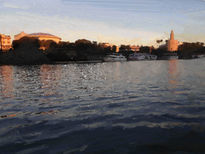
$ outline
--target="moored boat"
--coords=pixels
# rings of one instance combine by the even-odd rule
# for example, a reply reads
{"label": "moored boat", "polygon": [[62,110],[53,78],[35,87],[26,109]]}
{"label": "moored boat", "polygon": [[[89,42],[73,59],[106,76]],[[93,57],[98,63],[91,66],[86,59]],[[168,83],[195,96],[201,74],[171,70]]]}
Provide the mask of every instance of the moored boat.
{"label": "moored boat", "polygon": [[192,58],[205,58],[205,55],[201,54],[203,55],[192,55]]}
{"label": "moored boat", "polygon": [[134,54],[130,54],[128,57],[128,60],[132,61],[139,60],[145,60],[146,58],[144,54],[140,53],[132,53]]}
{"label": "moored boat", "polygon": [[150,54],[146,54],[145,57],[147,60],[157,60],[157,56],[155,55]]}
{"label": "moored boat", "polygon": [[107,55],[106,58],[105,56],[103,60],[106,62],[110,62],[121,61],[127,61],[127,58],[121,54],[113,54],[111,55]]}

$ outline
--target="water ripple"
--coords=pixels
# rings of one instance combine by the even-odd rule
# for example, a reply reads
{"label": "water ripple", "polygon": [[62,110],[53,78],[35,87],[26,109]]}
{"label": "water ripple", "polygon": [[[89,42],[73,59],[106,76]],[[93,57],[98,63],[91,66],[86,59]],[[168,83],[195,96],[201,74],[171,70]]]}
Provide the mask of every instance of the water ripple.
{"label": "water ripple", "polygon": [[0,147],[3,152],[38,153],[57,153],[62,152],[73,153],[95,153],[97,149],[102,153],[120,153],[119,149],[126,152],[129,148],[134,153],[140,149],[144,151],[143,147],[146,146],[152,149],[154,147],[148,145],[167,147],[169,146],[156,143],[156,141],[163,141],[163,143],[172,143],[173,139],[177,139],[181,145],[186,141],[183,136],[196,140],[193,145],[199,148],[196,152],[205,150],[201,148],[201,139],[205,139],[205,103],[205,94],[204,85],[205,73],[204,61],[199,58],[197,66],[195,61],[175,61],[139,62],[84,64],[52,65],[30,66],[0,66]]}

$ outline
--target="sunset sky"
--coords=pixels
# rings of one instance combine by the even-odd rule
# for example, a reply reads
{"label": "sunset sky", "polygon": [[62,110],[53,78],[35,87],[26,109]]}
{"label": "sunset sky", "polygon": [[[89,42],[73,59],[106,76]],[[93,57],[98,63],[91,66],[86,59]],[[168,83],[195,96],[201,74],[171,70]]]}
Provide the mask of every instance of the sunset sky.
{"label": "sunset sky", "polygon": [[12,36],[23,31],[27,33],[40,32],[44,32],[59,36],[65,41],[74,41],[77,39],[85,38],[93,41],[104,42],[108,42],[116,44],[128,44],[145,45],[156,44],[155,39],[167,39],[172,28],[175,33],[175,37],[180,41],[200,41],[205,42],[205,0],[0,0],[0,33],[8,34]]}

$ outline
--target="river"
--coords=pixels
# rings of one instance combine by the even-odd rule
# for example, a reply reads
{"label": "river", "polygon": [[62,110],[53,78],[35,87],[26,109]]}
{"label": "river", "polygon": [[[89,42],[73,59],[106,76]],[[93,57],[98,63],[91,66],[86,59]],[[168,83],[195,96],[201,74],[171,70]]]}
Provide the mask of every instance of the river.
{"label": "river", "polygon": [[50,65],[24,66],[0,66],[0,153],[4,154],[9,153],[96,153],[164,153],[168,152],[173,153],[205,153],[205,59],[194,59],[192,60],[148,61],[116,62],[106,63],[76,64]]}

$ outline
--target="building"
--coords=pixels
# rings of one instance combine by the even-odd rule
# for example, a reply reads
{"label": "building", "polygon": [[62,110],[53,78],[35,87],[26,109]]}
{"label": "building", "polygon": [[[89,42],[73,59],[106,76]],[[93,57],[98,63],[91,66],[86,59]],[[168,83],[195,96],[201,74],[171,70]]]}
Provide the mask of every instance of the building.
{"label": "building", "polygon": [[130,47],[131,51],[135,52],[139,52],[140,50],[140,46],[133,45],[131,46]]}
{"label": "building", "polygon": [[48,41],[46,40],[51,40],[57,43],[59,43],[61,40],[61,38],[53,35],[52,34],[44,33],[35,33],[27,34],[23,32],[20,33],[14,36],[14,40],[18,40],[22,38],[23,37],[27,37],[38,38],[41,42],[43,40]]}
{"label": "building", "polygon": [[[46,41],[50,40],[56,42],[58,44],[61,40],[61,38],[53,35],[52,34],[44,33],[34,33],[28,34],[24,32],[22,32],[14,36],[14,40],[19,40],[24,37],[36,38],[41,41]],[[45,46],[41,46],[40,49],[45,50],[46,48]]]}
{"label": "building", "polygon": [[167,43],[167,47],[168,51],[173,52],[178,50],[178,46],[179,44],[178,40],[174,40],[174,33],[172,29],[170,36],[170,38]]}
{"label": "building", "polygon": [[19,40],[24,37],[28,35],[29,34],[27,34],[23,32],[20,33],[14,36],[14,40]]}
{"label": "building", "polygon": [[2,50],[4,52],[10,50],[12,48],[12,44],[11,37],[8,35],[0,34],[0,50]]}

